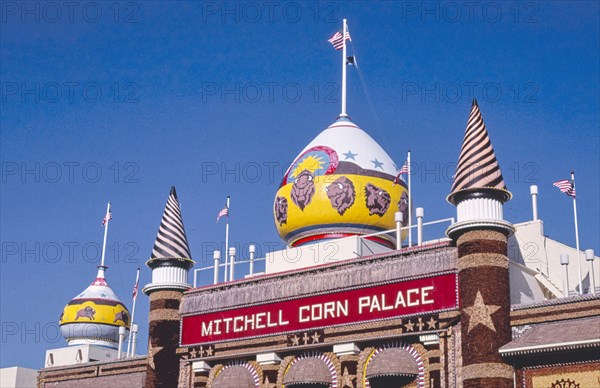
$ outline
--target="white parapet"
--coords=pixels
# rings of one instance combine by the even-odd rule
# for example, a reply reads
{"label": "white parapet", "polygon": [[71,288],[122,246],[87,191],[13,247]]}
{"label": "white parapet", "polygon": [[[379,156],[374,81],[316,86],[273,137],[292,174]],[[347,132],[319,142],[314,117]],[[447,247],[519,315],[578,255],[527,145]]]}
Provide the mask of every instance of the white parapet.
{"label": "white parapet", "polygon": [[364,256],[382,253],[391,251],[390,249],[376,242],[356,236],[322,241],[297,247],[292,247],[282,250],[267,253],[266,260],[265,273],[269,274],[274,273],[327,264],[331,264],[342,261]]}
{"label": "white parapet", "polygon": [[102,346],[86,344],[88,345],[76,345],[55,349],[46,350],[45,368],[52,367],[72,365],[96,361],[108,361],[117,359],[117,351],[118,350]]}
{"label": "white parapet", "polygon": [[188,269],[174,266],[163,266],[152,269],[152,283],[187,283],[188,273]]}
{"label": "white parapet", "polygon": [[457,208],[457,222],[476,220],[503,220],[503,209],[502,202],[496,199],[490,198],[469,198],[458,203]]}

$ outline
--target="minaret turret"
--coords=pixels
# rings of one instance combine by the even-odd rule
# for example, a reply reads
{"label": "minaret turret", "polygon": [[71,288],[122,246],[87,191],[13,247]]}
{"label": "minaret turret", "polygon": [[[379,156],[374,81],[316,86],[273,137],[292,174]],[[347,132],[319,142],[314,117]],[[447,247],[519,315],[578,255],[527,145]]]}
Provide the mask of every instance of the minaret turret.
{"label": "minaret turret", "polygon": [[471,109],[455,175],[448,201],[457,207],[457,222],[448,228],[447,233],[458,246],[459,295],[461,308],[460,337],[462,352],[462,369],[460,373],[465,388],[488,386],[509,388],[513,386],[513,368],[505,363],[498,352],[499,348],[511,340],[510,311],[509,262],[507,255],[507,237],[513,233],[513,225],[503,219],[503,204],[512,197],[507,189],[478,105],[474,99]]}
{"label": "minaret turret", "polygon": [[177,386],[179,366],[179,361],[176,353],[180,323],[179,306],[183,292],[191,287],[188,281],[188,272],[194,264],[190,252],[175,188],[172,187],[167,202],[150,259],[145,264],[152,269],[152,282],[144,287],[143,291],[148,295],[150,300],[148,365],[146,387],[170,387]]}

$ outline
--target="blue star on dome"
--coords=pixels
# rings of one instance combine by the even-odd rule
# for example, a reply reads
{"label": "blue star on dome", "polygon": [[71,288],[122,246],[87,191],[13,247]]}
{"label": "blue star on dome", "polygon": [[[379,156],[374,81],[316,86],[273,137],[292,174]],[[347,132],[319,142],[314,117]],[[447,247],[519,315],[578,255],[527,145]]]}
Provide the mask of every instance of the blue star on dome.
{"label": "blue star on dome", "polygon": [[105,293],[101,293],[100,296],[104,298],[105,296],[106,298],[106,294]]}
{"label": "blue star on dome", "polygon": [[359,155],[355,153],[350,152],[352,151],[350,149],[347,153],[343,153],[344,157],[345,155],[345,160],[349,160],[350,159],[355,160],[355,156]]}
{"label": "blue star on dome", "polygon": [[374,165],[374,168],[381,168],[383,171],[383,163],[377,160],[377,158],[375,158],[375,159],[371,161]]}

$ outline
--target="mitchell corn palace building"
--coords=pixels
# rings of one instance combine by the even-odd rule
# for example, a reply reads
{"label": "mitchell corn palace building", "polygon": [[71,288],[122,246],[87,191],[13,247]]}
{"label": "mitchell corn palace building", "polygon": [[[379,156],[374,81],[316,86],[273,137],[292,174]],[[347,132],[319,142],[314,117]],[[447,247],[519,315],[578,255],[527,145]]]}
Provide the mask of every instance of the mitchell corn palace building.
{"label": "mitchell corn palace building", "polygon": [[[69,347],[47,351],[45,367],[38,373],[38,387],[172,387],[247,388],[319,387],[340,388],[448,387],[513,387],[584,388],[600,386],[600,299],[594,291],[593,273],[586,271],[586,288],[563,289],[558,253],[577,251],[548,239],[546,254],[536,262],[547,264],[532,268],[524,259],[524,243],[544,235],[540,219],[515,226],[503,217],[503,205],[511,199],[477,102],[473,100],[448,202],[456,207],[456,214],[442,239],[403,245],[412,208],[407,185],[398,175],[398,169],[384,149],[345,115],[345,104],[341,115],[300,152],[282,179],[274,200],[273,215],[277,230],[288,248],[265,255],[265,271],[218,284],[192,288],[187,275],[194,266],[175,189],[171,190],[149,262],[153,280],[143,288],[150,302],[148,355],[117,359],[118,333],[129,327],[129,312],[109,288],[102,268],[93,284],[67,304],[59,322]],[[422,210],[416,209],[420,237]]]}

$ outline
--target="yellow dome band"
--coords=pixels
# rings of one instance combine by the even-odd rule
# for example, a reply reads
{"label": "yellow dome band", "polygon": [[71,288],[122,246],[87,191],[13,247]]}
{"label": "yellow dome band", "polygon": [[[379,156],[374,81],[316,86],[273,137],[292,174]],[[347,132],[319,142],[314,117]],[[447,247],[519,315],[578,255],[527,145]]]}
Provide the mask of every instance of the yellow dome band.
{"label": "yellow dome band", "polygon": [[130,315],[126,307],[121,303],[117,301],[114,305],[103,303],[96,303],[92,300],[81,300],[81,304],[76,300],[65,306],[59,324],[61,325],[71,323],[99,323],[108,325],[129,327],[130,323]]}

